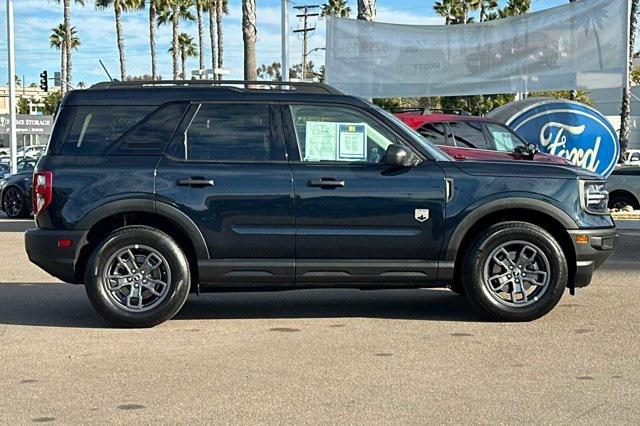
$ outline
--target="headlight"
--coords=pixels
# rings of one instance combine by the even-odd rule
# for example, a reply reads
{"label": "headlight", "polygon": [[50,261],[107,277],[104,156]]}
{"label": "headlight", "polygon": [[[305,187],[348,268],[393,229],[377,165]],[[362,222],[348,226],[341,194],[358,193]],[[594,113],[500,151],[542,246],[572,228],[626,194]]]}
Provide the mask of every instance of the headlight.
{"label": "headlight", "polygon": [[605,182],[601,181],[585,180],[579,180],[581,206],[583,210],[591,214],[608,214],[609,212],[608,208],[609,194],[605,189]]}

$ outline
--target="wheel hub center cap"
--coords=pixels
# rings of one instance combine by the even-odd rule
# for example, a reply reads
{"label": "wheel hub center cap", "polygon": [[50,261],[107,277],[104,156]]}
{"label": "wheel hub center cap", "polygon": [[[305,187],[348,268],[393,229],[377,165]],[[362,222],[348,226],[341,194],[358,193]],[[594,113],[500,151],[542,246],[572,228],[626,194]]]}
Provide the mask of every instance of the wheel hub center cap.
{"label": "wheel hub center cap", "polygon": [[142,278],[140,274],[137,274],[133,276],[134,280],[135,281],[140,281]]}

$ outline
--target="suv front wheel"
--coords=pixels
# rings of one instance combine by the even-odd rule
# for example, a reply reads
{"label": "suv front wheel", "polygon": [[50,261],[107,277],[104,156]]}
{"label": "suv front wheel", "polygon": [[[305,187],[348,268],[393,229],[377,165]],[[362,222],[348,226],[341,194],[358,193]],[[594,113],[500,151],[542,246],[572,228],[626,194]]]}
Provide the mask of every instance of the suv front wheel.
{"label": "suv front wheel", "polygon": [[187,299],[190,287],[190,274],[188,260],[178,244],[166,234],[153,228],[141,226],[131,226],[115,230],[98,246],[89,260],[86,279],[86,291],[91,302],[102,316],[115,325],[125,327],[151,327],[172,318],[182,307]]}
{"label": "suv front wheel", "polygon": [[568,269],[566,257],[558,242],[546,230],[533,224],[522,222],[506,222],[491,226],[487,231],[478,236],[472,245],[464,264],[464,285],[465,293],[474,307],[491,319],[501,321],[530,321],[541,317],[553,309],[560,300],[567,285],[568,277]]}

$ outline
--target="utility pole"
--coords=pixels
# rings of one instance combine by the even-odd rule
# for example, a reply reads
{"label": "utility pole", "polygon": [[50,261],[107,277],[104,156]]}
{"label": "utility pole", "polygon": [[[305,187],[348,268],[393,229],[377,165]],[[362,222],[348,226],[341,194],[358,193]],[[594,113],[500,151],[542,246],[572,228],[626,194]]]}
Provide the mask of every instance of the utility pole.
{"label": "utility pole", "polygon": [[309,27],[308,22],[309,18],[313,17],[317,17],[321,14],[317,13],[310,13],[321,7],[318,5],[304,5],[300,6],[294,6],[295,9],[302,12],[296,16],[303,19],[303,28],[292,31],[295,33],[302,33],[303,42],[302,57],[301,67],[302,71],[301,80],[305,80],[306,71],[307,67],[306,59],[307,55],[308,33],[314,31],[317,27]]}
{"label": "utility pole", "polygon": [[282,71],[282,82],[289,82],[289,52],[288,41],[289,31],[288,24],[289,26],[288,17],[288,0],[281,0],[281,33],[282,43],[281,47],[282,53],[281,63]]}
{"label": "utility pole", "polygon": [[7,36],[8,58],[8,72],[10,122],[10,129],[9,133],[11,165],[11,174],[17,174],[17,134],[16,127],[17,123],[16,110],[15,63],[14,22],[13,0],[7,0],[7,5],[6,9],[7,17]]}

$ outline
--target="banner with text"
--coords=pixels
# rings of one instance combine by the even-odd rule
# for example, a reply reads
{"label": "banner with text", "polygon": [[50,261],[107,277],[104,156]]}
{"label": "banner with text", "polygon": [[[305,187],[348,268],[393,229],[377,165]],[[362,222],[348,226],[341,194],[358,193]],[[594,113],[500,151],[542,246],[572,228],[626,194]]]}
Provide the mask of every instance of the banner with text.
{"label": "banner with text", "polygon": [[443,26],[420,26],[377,23],[339,18],[327,18],[326,82],[347,93],[370,98],[402,96],[446,96],[579,89],[611,88],[624,87],[627,67],[629,7],[628,0],[584,0],[525,15],[477,24]]}

